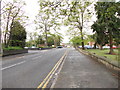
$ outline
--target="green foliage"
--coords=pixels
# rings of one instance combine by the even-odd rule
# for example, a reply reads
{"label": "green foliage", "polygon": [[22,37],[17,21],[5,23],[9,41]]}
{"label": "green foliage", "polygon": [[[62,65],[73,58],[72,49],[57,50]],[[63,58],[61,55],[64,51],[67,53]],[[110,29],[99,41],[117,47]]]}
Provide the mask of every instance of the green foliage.
{"label": "green foliage", "polygon": [[[66,1],[67,3],[66,7],[68,7],[66,9],[62,10],[61,11],[61,15],[67,16],[66,17],[64,21],[64,25],[68,25],[67,26],[69,25],[70,27],[73,26],[73,27],[78,29],[81,37],[82,42],[81,42],[83,50],[84,48],[84,42],[85,44],[84,39],[84,35],[83,30],[84,26],[84,22],[89,21],[89,20],[91,16],[90,10],[87,8],[93,3],[89,2],[85,1],[87,0],[83,1],[79,0],[81,1],[76,0],[78,1],[75,0],[71,0],[73,1]],[[72,29],[73,31],[76,29]]]}
{"label": "green foliage", "polygon": [[50,46],[54,45],[54,40],[50,35],[48,38],[48,46]]}
{"label": "green foliage", "polygon": [[43,38],[40,34],[35,42],[37,44],[35,45],[44,44],[45,43],[45,39],[44,41]]}
{"label": "green foliage", "polygon": [[74,47],[81,45],[82,39],[81,41],[80,36],[76,36],[74,37],[69,41],[72,43]]}
{"label": "green foliage", "polygon": [[59,19],[60,19],[59,15],[59,11],[58,7],[60,7],[61,3],[62,2],[57,1],[41,0],[43,1],[39,0],[39,5],[40,7],[38,15],[36,17],[36,21],[35,21],[37,25],[38,23],[37,29],[38,27],[41,31],[41,32],[43,35],[45,39],[45,43],[47,47],[48,46],[48,42],[51,40],[48,40],[48,33],[51,32],[51,28],[55,30],[53,31],[57,31],[58,30],[58,26],[60,26],[60,24],[58,20]]}
{"label": "green foliage", "polygon": [[10,31],[11,32],[10,37],[10,46],[18,46],[23,48],[25,46],[26,32],[24,27],[17,21],[16,21],[12,23],[14,24],[13,25]]}
{"label": "green foliage", "polygon": [[106,32],[105,33],[105,29],[104,25],[99,23],[100,22],[95,22],[92,26],[91,28],[93,29],[93,32],[97,32],[93,35],[93,38],[97,44],[101,45],[102,46],[103,46],[108,43],[108,36]]}
{"label": "green foliage", "polygon": [[18,47],[9,47],[7,48],[3,48],[3,50],[19,50],[24,48]]}
{"label": "green foliage", "polygon": [[118,4],[119,6],[119,3],[113,2],[97,2],[97,5],[96,3],[95,8],[98,20],[92,25],[92,27],[93,31],[97,33],[97,40],[98,44],[104,45],[104,43],[105,45],[108,41],[110,45],[110,53],[114,52],[113,51],[112,46],[114,43],[112,42],[117,42],[114,44],[118,45],[120,44],[120,40],[117,38],[120,38],[120,28],[119,30],[120,26],[120,18],[118,18],[117,13],[119,13],[118,10],[120,10]]}
{"label": "green foliage", "polygon": [[2,28],[3,30],[3,34],[2,34],[4,38],[3,41],[4,39],[3,44],[4,42],[4,47],[8,47],[10,43],[9,44],[10,40],[10,36],[11,32],[10,31],[12,27],[12,24],[16,21],[18,21],[25,25],[26,21],[28,18],[29,17],[24,16],[24,13],[22,8],[26,5],[25,2],[26,1],[16,0],[12,0],[12,2],[10,1],[2,1],[4,2],[4,6],[3,4],[1,11],[2,9],[1,17],[2,25],[0,26],[4,28]]}
{"label": "green foliage", "polygon": [[61,43],[63,38],[60,33],[53,34],[49,33],[53,39],[54,41],[54,46],[57,47],[55,46],[60,46],[60,42]]}
{"label": "green foliage", "polygon": [[60,43],[61,43],[63,38],[62,37],[59,33],[55,34],[53,34],[49,33],[50,36],[48,38],[48,46],[50,46],[54,45],[55,47],[60,45]]}

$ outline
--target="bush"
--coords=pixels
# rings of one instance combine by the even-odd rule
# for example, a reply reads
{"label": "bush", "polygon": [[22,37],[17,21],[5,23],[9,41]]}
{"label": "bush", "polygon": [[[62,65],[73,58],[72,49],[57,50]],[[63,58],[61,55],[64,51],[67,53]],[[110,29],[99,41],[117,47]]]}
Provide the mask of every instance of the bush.
{"label": "bush", "polygon": [[41,48],[52,48],[52,46],[44,46],[42,47],[38,47]]}
{"label": "bush", "polygon": [[45,48],[43,47],[38,47],[41,48]]}

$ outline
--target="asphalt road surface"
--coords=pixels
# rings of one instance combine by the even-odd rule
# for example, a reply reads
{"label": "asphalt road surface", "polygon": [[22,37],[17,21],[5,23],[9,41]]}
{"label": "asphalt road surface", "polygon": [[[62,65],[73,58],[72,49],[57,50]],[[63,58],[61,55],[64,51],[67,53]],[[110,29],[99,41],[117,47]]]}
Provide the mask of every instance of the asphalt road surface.
{"label": "asphalt road surface", "polygon": [[58,49],[44,50],[28,51],[30,52],[26,54],[22,54],[10,56],[4,57],[2,61],[2,88],[37,88],[40,83],[41,83],[51,70],[60,58],[62,57],[66,50],[65,48],[61,48],[63,49]]}
{"label": "asphalt road surface", "polygon": [[65,87],[72,88],[78,88],[78,86],[83,88],[100,87],[106,88],[107,87],[113,87],[113,88],[118,86],[118,82],[117,80],[112,74],[109,70],[102,65],[98,63],[86,56],[80,53],[74,49],[72,48],[59,48],[61,49],[42,50],[33,50],[28,52],[30,53],[16,55],[8,56],[3,58],[2,63],[2,70],[1,68],[2,74],[2,88],[37,88],[44,79],[52,69],[55,65],[57,63],[67,50],[68,50],[68,53],[64,64],[59,76],[56,84],[55,87],[60,88],[67,88]]}

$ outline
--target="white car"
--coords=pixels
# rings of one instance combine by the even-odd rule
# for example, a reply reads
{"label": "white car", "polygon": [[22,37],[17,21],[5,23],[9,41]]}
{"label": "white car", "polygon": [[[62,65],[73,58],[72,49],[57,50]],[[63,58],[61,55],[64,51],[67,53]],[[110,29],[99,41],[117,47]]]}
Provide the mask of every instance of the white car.
{"label": "white car", "polygon": [[111,47],[109,46],[103,46],[103,49],[109,49]]}
{"label": "white car", "polygon": [[31,48],[36,48],[36,46],[32,46]]}
{"label": "white car", "polygon": [[24,47],[24,49],[28,49],[28,47]]}
{"label": "white car", "polygon": [[92,49],[93,47],[89,45],[85,45],[84,47],[88,49]]}
{"label": "white car", "polygon": [[82,48],[82,46],[77,47],[80,48]]}

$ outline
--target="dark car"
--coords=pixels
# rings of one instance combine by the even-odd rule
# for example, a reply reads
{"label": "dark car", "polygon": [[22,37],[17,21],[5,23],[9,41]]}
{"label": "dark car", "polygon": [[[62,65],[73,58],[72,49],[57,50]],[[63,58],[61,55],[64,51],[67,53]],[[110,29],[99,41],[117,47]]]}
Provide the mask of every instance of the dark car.
{"label": "dark car", "polygon": [[57,46],[57,48],[63,48],[63,46]]}

